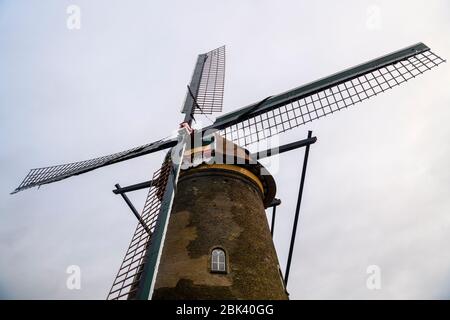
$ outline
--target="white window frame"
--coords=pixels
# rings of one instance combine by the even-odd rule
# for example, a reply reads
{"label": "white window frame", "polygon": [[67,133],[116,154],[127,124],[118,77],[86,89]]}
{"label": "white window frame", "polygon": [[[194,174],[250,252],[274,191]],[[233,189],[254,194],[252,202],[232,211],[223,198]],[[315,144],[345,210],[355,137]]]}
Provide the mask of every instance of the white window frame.
{"label": "white window frame", "polygon": [[227,268],[226,253],[224,249],[220,248],[214,248],[211,252],[211,272],[220,273],[225,273],[227,272]]}

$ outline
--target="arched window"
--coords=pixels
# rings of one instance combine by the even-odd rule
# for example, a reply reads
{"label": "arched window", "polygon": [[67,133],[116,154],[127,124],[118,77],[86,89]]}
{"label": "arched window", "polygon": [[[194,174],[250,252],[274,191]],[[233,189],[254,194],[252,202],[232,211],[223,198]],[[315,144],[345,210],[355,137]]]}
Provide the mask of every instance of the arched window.
{"label": "arched window", "polygon": [[211,257],[211,272],[226,272],[226,258],[224,249],[216,248],[212,250]]}

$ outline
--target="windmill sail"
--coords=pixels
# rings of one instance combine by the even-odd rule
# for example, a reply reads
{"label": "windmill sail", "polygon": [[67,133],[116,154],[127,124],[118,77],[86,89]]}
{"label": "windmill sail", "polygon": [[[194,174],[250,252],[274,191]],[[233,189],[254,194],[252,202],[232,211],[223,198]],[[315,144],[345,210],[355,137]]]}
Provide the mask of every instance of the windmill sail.
{"label": "windmill sail", "polygon": [[259,141],[294,128],[311,121],[335,112],[354,104],[358,103],[403,83],[437,66],[445,61],[430,51],[426,45],[420,43],[409,47],[305,85],[275,96],[269,97],[259,102],[217,118],[213,124],[203,130],[217,129],[228,139],[233,141],[242,146],[247,146]]}
{"label": "windmill sail", "polygon": [[[246,146],[294,128],[367,99],[401,84],[446,61],[430,51],[426,45],[420,43],[412,46],[294,89],[278,95],[269,97],[259,102],[219,117],[212,125],[203,129],[203,131],[215,129],[228,139],[242,146]],[[187,119],[194,113],[201,112],[205,114],[221,110],[222,106],[225,57],[225,48],[221,47],[199,56],[183,111],[188,112]],[[162,140],[114,154],[89,160],[54,166],[32,169],[12,194],[28,188],[54,182],[108,165],[171,147],[176,144],[177,140]]]}
{"label": "windmill sail", "polygon": [[222,46],[207,53],[199,55],[197,61],[191,81],[188,90],[182,112],[187,114],[191,112],[195,114],[211,114],[215,112],[221,112],[223,104],[224,81],[225,71],[225,46]]}
{"label": "windmill sail", "polygon": [[[141,215],[142,220],[145,222],[145,228],[140,222],[138,224],[119,270],[108,295],[108,300],[135,299],[140,295],[143,284],[145,267],[149,259],[149,249],[152,243],[159,218],[163,198],[171,174],[172,164],[171,159],[166,159],[159,170],[154,173],[151,186]],[[145,230],[150,230],[150,233]]]}
{"label": "windmill sail", "polygon": [[193,113],[202,113],[211,114],[215,112],[221,112],[223,105],[224,80],[225,74],[225,45],[207,53],[207,58],[203,67],[203,70],[197,95],[197,105]]}
{"label": "windmill sail", "polygon": [[12,193],[16,193],[29,188],[55,182],[72,176],[77,175],[103,167],[108,165],[127,160],[147,154],[175,146],[177,143],[177,139],[171,139],[167,140],[161,140],[121,152],[105,156],[83,161],[59,165],[41,168],[31,169],[22,182]]}
{"label": "windmill sail", "polygon": [[159,258],[161,254],[166,230],[171,209],[175,193],[177,181],[181,166],[180,165],[181,159],[172,159],[170,155],[180,156],[184,155],[188,134],[185,132],[180,136],[183,140],[175,147],[179,150],[172,150],[167,154],[166,158],[161,167],[153,176],[151,186],[142,212],[141,217],[145,224],[139,222],[123,261],[109,293],[107,300],[134,299],[148,299],[151,294],[153,282],[157,272]]}

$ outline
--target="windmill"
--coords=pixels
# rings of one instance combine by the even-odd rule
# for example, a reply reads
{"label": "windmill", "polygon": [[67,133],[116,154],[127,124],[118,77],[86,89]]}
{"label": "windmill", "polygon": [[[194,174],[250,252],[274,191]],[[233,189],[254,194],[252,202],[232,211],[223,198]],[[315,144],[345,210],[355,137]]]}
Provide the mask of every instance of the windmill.
{"label": "windmill", "polygon": [[[182,110],[185,116],[176,135],[121,152],[89,160],[41,168],[31,169],[22,182],[12,193],[54,182],[116,163],[159,151],[169,149],[160,169],[155,172],[151,180],[123,188],[117,184],[114,193],[121,195],[130,207],[138,220],[137,227],[107,299],[147,299],[157,296],[155,289],[159,283],[169,283],[179,275],[182,256],[177,250],[177,237],[189,239],[202,230],[209,236],[201,227],[190,228],[188,223],[181,225],[186,214],[183,206],[196,206],[199,211],[203,210],[196,201],[198,188],[206,188],[197,180],[208,179],[213,186],[218,180],[218,173],[222,180],[241,178],[251,185],[240,205],[250,212],[253,208],[245,207],[251,192],[260,193],[264,196],[254,205],[263,208],[274,207],[273,220],[276,206],[281,202],[274,198],[275,188],[273,177],[258,175],[263,168],[257,160],[268,156],[302,147],[306,147],[299,199],[297,206],[288,264],[289,269],[309,147],[316,139],[310,131],[306,139],[278,147],[278,150],[264,150],[251,153],[244,148],[370,98],[401,84],[446,61],[434,54],[423,42],[411,46],[302,86],[267,98],[216,118],[212,124],[197,130],[190,128],[197,114],[208,115],[222,111],[225,64],[225,48],[221,47],[198,56]],[[190,270],[191,274],[203,266],[202,261],[207,261],[210,267],[217,272],[211,276],[215,285],[201,284],[194,285],[188,281],[178,281],[176,290],[163,285],[159,285],[159,297],[179,298],[186,289],[196,294],[208,292],[210,298],[242,298],[237,291],[223,291],[230,279],[220,276],[228,270],[227,263],[236,263],[235,270],[242,269],[238,262],[232,262],[232,254],[227,255],[226,248],[211,247],[211,256],[206,260],[196,256],[200,246],[193,247],[186,259],[193,263]],[[261,290],[285,290],[285,286],[277,284],[273,277],[277,261],[271,248],[273,244],[266,234],[268,229],[264,227],[258,236],[264,237],[266,254],[264,258],[269,269],[266,277],[261,275]],[[144,188],[150,188],[142,213],[138,213],[124,193]],[[235,160],[242,161],[239,167],[215,166],[208,161],[213,157],[216,161],[218,154],[221,158],[230,156]],[[246,192],[235,193],[235,188],[227,188],[226,184],[218,186],[215,194],[220,194],[220,187],[237,198]],[[232,278],[234,282],[242,281],[243,286],[248,286],[246,276]],[[243,253],[250,256],[254,248],[251,239],[243,244],[250,246],[250,252]],[[241,220],[243,225],[234,225],[236,230],[253,225]],[[220,239],[231,238],[236,234],[232,230]],[[192,141],[194,136],[200,136],[200,147]],[[176,227],[183,232],[183,236],[173,234]],[[286,284],[289,270],[280,278]],[[231,145],[231,151],[225,151],[224,145]],[[284,298],[282,291],[274,298]],[[212,201],[212,206],[224,204]],[[259,297],[273,298],[264,294]],[[266,281],[270,287],[263,287]],[[219,223],[212,221],[209,226]],[[186,175],[190,171],[196,175]],[[225,204],[235,199],[227,199]],[[234,260],[243,259],[241,255]],[[228,176],[224,178],[225,170]],[[242,230],[236,233],[242,235]],[[272,219],[272,233],[274,224]]]}

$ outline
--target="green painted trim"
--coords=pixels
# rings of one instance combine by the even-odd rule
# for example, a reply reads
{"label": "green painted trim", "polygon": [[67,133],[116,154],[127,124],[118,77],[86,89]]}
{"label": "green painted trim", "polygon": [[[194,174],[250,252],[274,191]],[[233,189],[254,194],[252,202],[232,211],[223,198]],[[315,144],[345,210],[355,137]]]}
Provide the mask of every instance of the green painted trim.
{"label": "green painted trim", "polygon": [[398,62],[423,52],[431,50],[424,43],[419,43],[378,58],[356,66],[307,84],[274,96],[269,97],[261,101],[239,109],[217,118],[215,122],[210,126],[203,129],[203,131],[215,129],[220,130],[258,115],[272,110],[305,97],[347,81],[381,68]]}
{"label": "green painted trim", "polygon": [[[171,211],[176,188],[176,184],[179,176],[180,168],[180,164],[176,164],[176,162],[180,163],[182,161],[172,161],[172,170],[169,176],[166,188],[161,205],[158,221],[152,236],[152,241],[148,250],[148,260],[144,267],[143,273],[143,277],[141,281],[140,288],[136,296],[136,300],[146,300],[151,299],[152,287],[156,279],[158,268],[158,262],[161,255],[165,238],[165,235]],[[183,152],[180,154],[184,154],[184,150],[186,146],[186,142],[183,142]],[[171,155],[172,149],[170,149],[169,153]]]}

